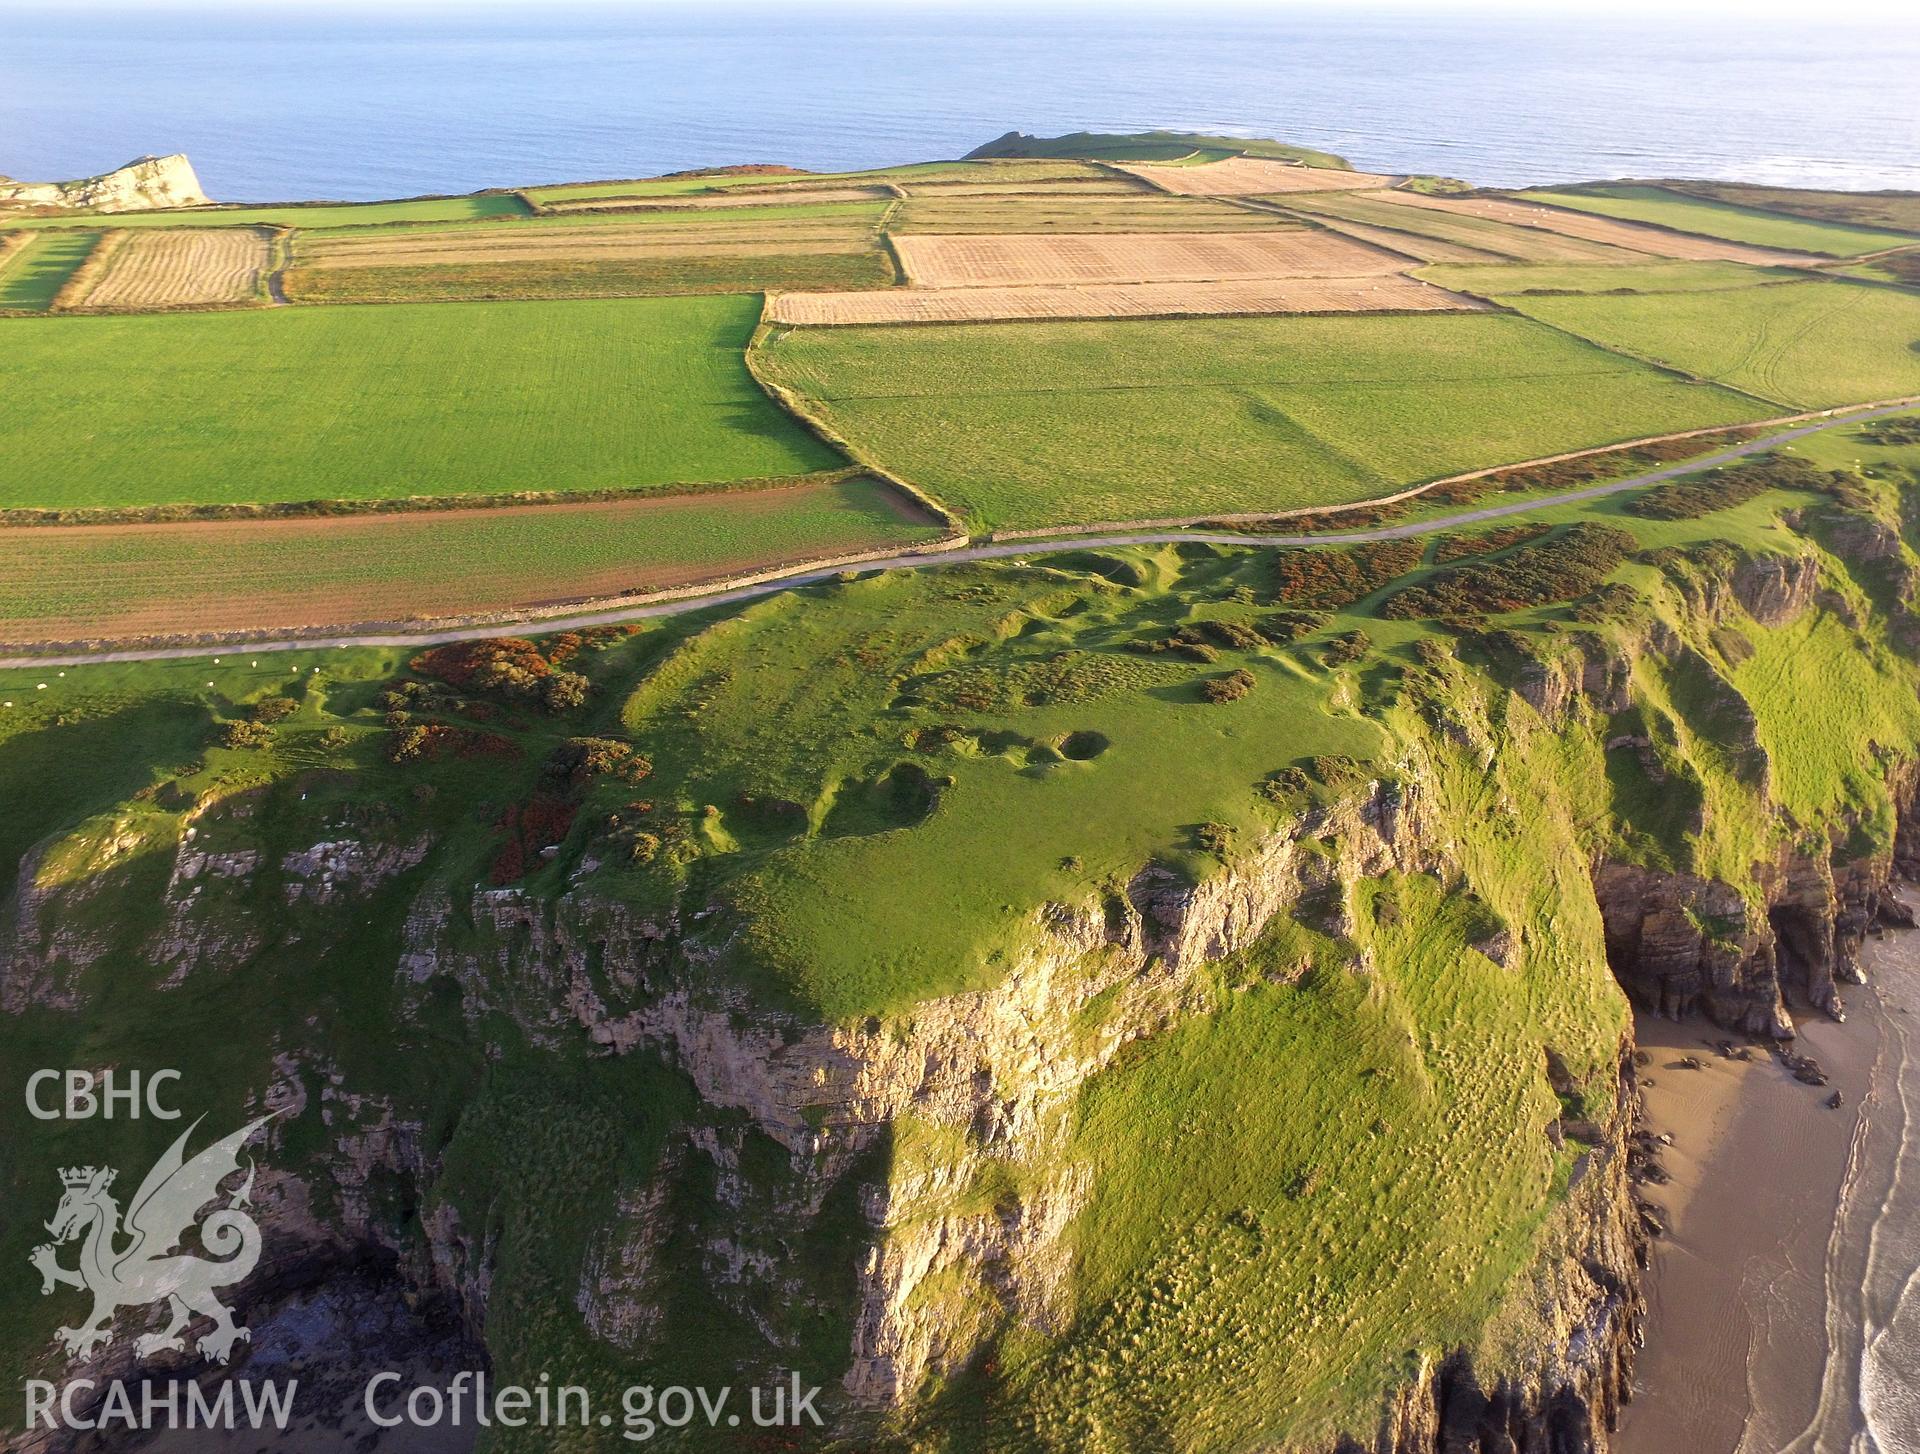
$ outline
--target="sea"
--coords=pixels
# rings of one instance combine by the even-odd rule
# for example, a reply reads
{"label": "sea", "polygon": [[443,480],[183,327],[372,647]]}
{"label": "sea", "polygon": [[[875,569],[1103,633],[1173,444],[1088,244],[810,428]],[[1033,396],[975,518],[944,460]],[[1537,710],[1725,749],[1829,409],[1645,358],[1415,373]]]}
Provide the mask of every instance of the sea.
{"label": "sea", "polygon": [[762,162],[832,170],[958,155],[1007,131],[1180,129],[1276,137],[1338,152],[1365,169],[1452,175],[1491,185],[1660,174],[1847,188],[1920,188],[1920,6],[1545,6],[1482,10],[1372,5],[979,5],[929,8],[906,0],[859,8],[524,3],[469,10],[453,4],[233,0],[217,8],[0,0],[0,174],[35,180],[91,175],[141,155],[185,151],[217,200],[369,199]]}
{"label": "sea", "polygon": [[1761,1413],[1750,1424],[1738,1454],[1920,1454],[1920,1020],[1920,932],[1897,935],[1872,948],[1866,958],[1874,987],[1853,995],[1872,994],[1880,1031],[1823,1268],[1825,1356],[1817,1405],[1804,1422],[1767,1415],[1765,1390],[1752,1388],[1752,1404]]}

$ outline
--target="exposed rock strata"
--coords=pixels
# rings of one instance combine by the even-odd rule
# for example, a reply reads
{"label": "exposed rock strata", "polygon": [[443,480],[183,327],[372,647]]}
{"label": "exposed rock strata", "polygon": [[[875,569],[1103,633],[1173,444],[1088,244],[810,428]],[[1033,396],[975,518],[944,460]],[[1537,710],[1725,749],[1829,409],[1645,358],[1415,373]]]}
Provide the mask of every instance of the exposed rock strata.
{"label": "exposed rock strata", "polygon": [[1920,867],[1920,763],[1898,763],[1887,769],[1899,828],[1891,851],[1863,857],[1850,855],[1844,842],[1784,848],[1773,862],[1755,865],[1756,902],[1728,883],[1613,861],[1595,867],[1594,888],[1605,920],[1609,960],[1624,987],[1641,1005],[1676,1018],[1697,1011],[1732,1029],[1784,1038],[1793,1035],[1796,1006],[1839,1017],[1843,1012],[1839,986],[1862,982],[1858,954],[1874,924],[1900,912],[1892,891],[1895,874],[1911,878]]}
{"label": "exposed rock strata", "polygon": [[206,205],[210,203],[187,156],[177,153],[160,157],[144,156],[106,173],[72,181],[40,183],[22,182],[0,177],[0,203],[31,207],[83,208],[114,212]]}

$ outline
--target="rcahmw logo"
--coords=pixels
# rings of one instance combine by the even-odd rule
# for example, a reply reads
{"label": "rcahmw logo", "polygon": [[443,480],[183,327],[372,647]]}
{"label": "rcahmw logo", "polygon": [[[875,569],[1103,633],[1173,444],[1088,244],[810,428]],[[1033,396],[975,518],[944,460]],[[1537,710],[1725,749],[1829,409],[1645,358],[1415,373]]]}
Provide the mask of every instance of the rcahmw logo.
{"label": "rcahmw logo", "polygon": [[[92,1295],[91,1313],[77,1325],[60,1327],[56,1334],[69,1355],[82,1358],[113,1340],[110,1322],[117,1310],[165,1301],[170,1315],[166,1329],[139,1337],[135,1347],[142,1358],[164,1351],[188,1352],[183,1332],[196,1313],[211,1319],[214,1327],[198,1336],[192,1351],[223,1365],[250,1335],[215,1293],[247,1278],[260,1256],[260,1230],[248,1209],[254,1177],[252,1164],[225,1204],[197,1221],[198,1238],[208,1257],[176,1251],[186,1233],[195,1229],[198,1210],[219,1197],[221,1184],[241,1170],[240,1149],[273,1115],[255,1120],[188,1159],[184,1152],[198,1119],[164,1152],[123,1207],[113,1191],[117,1173],[112,1167],[72,1166],[59,1173],[63,1191],[52,1219],[44,1224],[54,1241],[34,1247],[29,1259],[41,1275],[43,1296],[68,1286]],[[78,1262],[66,1267],[59,1260],[59,1248],[78,1241]]]}

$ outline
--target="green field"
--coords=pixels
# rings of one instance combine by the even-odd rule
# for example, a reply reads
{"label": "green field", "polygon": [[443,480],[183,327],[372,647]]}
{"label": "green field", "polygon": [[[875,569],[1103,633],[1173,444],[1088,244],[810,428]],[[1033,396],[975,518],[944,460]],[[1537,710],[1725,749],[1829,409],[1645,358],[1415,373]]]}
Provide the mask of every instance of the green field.
{"label": "green field", "polygon": [[1651,261],[1644,264],[1433,264],[1417,272],[1418,277],[1442,287],[1486,298],[1541,293],[1631,293],[1648,294],[1722,290],[1807,280],[1806,272],[1788,268],[1760,268],[1728,262]]}
{"label": "green field", "polygon": [[452,221],[526,214],[528,209],[520,198],[507,192],[450,197],[364,203],[304,203],[214,207],[164,211],[7,217],[0,215],[0,227],[55,228],[94,225],[121,227],[183,226],[192,227],[264,224],[299,228],[376,225],[413,222]]}
{"label": "green field", "polygon": [[543,262],[515,261],[383,267],[290,268],[283,279],[289,301],[300,303],[413,302],[468,300],[602,298],[695,294],[735,294],[768,290],[846,290],[888,287],[894,282],[893,267],[879,250],[842,253],[781,253],[774,242],[767,253],[708,257],[604,259],[558,258]]}
{"label": "green field", "polygon": [[1794,217],[1682,194],[1653,186],[1595,186],[1572,189],[1538,189],[1514,194],[1524,199],[1631,221],[1655,224],[1679,231],[1779,249],[1831,256],[1848,256],[1916,243],[1916,238],[1905,234]]}
{"label": "green field", "polygon": [[745,370],[741,350],[759,314],[757,297],[313,309],[0,321],[0,507],[78,508],[644,487],[794,475],[841,462],[769,402]]}
{"label": "green field", "polygon": [[1438,316],[1360,316],[799,330],[777,335],[760,354],[768,375],[805,397],[862,454],[925,487],[983,527],[1013,528],[1328,505],[1386,494],[1400,485],[1474,468],[1669,431],[1759,418],[1770,410],[1724,391],[1692,385],[1520,319],[1490,313]]}
{"label": "green field", "polygon": [[44,313],[70,276],[91,253],[100,236],[95,231],[48,234],[28,241],[23,247],[0,257],[0,308]]}
{"label": "green field", "polygon": [[1813,407],[1920,394],[1920,297],[1896,289],[1834,281],[1820,281],[1786,286],[1642,297],[1546,297],[1515,295],[1501,299],[1526,314],[1602,344],[1780,404]]}
{"label": "green field", "polygon": [[1178,163],[1192,158],[1195,164],[1241,155],[1297,161],[1307,165],[1351,170],[1349,163],[1338,155],[1262,138],[1220,136],[1180,131],[1157,130],[1130,134],[1076,132],[1054,137],[1039,137],[1013,131],[968,153],[969,159],[994,158],[1089,158],[1098,160]]}
{"label": "green field", "polygon": [[329,518],[0,529],[0,639],[17,642],[287,627],[465,614],[680,585],[776,564],[928,541],[942,532],[883,485],[859,477],[767,489],[502,509],[414,512]]}

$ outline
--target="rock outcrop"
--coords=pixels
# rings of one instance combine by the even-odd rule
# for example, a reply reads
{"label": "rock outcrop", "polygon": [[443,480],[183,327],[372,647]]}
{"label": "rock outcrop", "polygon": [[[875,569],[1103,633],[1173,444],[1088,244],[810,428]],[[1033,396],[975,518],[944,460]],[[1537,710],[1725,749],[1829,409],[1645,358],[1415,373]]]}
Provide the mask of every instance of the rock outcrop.
{"label": "rock outcrop", "polygon": [[160,157],[144,156],[106,173],[73,181],[36,183],[0,178],[0,205],[81,209],[116,212],[208,205],[210,201],[186,155],[177,153]]}
{"label": "rock outcrop", "polygon": [[1896,874],[1911,877],[1920,866],[1920,763],[1894,763],[1887,772],[1898,828],[1892,849],[1863,856],[1850,852],[1845,841],[1784,848],[1772,862],[1754,865],[1753,887],[1747,892],[1725,882],[1618,862],[1601,862],[1594,869],[1594,888],[1605,920],[1608,957],[1618,979],[1638,1004],[1678,1019],[1696,1011],[1733,1030],[1782,1038],[1793,1036],[1795,1006],[1841,1018],[1840,985],[1861,982],[1858,953],[1873,925],[1902,915],[1891,888]]}

